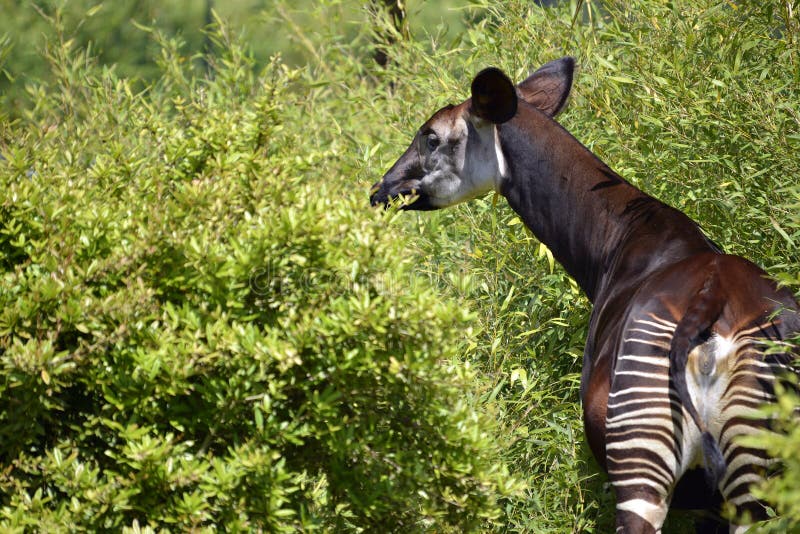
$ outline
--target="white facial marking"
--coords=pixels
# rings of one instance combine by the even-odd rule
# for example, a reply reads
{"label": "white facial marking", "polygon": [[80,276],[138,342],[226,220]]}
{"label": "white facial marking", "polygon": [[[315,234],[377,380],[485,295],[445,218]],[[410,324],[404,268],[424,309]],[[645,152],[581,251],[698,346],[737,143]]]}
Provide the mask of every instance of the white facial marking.
{"label": "white facial marking", "polygon": [[423,145],[420,149],[424,151],[423,164],[426,174],[421,181],[421,188],[430,197],[431,203],[438,207],[444,207],[475,198],[498,188],[500,180],[506,173],[507,166],[500,147],[496,128],[493,124],[482,121],[469,122],[460,116],[449,123],[442,122],[434,126],[435,133],[441,141],[439,147],[429,153]]}
{"label": "white facial marking", "polygon": [[495,185],[495,190],[499,190],[499,185],[500,179],[507,175],[507,164],[502,149],[500,142],[499,133],[496,127],[493,128],[494,136],[495,151],[497,160],[498,168],[498,174]]}

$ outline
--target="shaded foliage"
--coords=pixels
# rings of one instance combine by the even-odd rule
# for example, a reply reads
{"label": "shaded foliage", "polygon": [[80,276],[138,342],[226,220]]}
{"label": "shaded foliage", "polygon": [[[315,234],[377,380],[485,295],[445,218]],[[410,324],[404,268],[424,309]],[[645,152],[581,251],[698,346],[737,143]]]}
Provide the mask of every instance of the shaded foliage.
{"label": "shaded foliage", "polygon": [[334,150],[304,145],[298,122],[307,110],[308,91],[298,74],[275,61],[256,77],[249,57],[222,27],[212,35],[216,43],[210,79],[193,75],[174,41],[161,42],[163,75],[146,93],[135,93],[125,79],[94,66],[91,57],[64,44],[51,51],[57,83],[36,87],[36,108],[10,126],[3,152],[0,209],[0,351],[0,524],[5,529],[56,531],[66,528],[90,531],[140,527],[191,529],[221,525],[231,529],[296,530],[467,530],[499,518],[498,497],[515,493],[518,485],[498,459],[497,425],[461,398],[474,376],[455,359],[473,316],[451,299],[443,299],[413,269],[412,255],[383,231],[393,216],[374,217],[356,196],[344,197],[326,175]]}

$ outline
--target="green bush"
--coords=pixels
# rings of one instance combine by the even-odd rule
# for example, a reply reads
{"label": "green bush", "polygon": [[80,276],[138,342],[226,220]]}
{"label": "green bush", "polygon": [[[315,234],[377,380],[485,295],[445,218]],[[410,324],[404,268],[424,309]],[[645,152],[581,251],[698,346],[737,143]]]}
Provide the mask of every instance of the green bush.
{"label": "green bush", "polygon": [[761,533],[776,533],[797,532],[800,528],[800,468],[800,427],[797,423],[797,408],[800,404],[800,396],[795,392],[783,390],[777,405],[769,407],[768,411],[773,418],[775,431],[747,439],[744,444],[764,449],[772,456],[781,459],[781,474],[769,479],[760,487],[756,489],[756,495],[773,506],[774,519],[757,526],[753,531]]}
{"label": "green bush", "polygon": [[[199,74],[209,67],[204,59],[213,38],[207,32],[219,16],[247,40],[248,49],[259,66],[265,65],[273,55],[279,54],[286,65],[303,65],[307,56],[320,58],[314,47],[324,38],[324,48],[346,46],[368,34],[371,27],[362,20],[367,12],[382,4],[379,0],[370,3],[349,1],[323,2],[311,0],[147,0],[0,0],[0,103],[13,114],[33,102],[25,87],[43,80],[53,81],[51,70],[40,52],[50,40],[72,40],[77,48],[88,48],[101,64],[112,68],[138,90],[158,79],[161,72],[157,64],[161,49],[149,35],[153,30],[182,41],[185,58]],[[447,18],[447,31],[452,34],[461,30],[461,12],[451,8],[465,5],[468,0],[441,0],[435,3],[412,3],[407,10],[415,22],[409,29],[416,35],[422,34],[425,27]]]}
{"label": "green bush", "polygon": [[384,230],[396,216],[364,210],[364,192],[344,195],[329,175],[333,151],[307,145],[301,127],[309,94],[298,74],[275,61],[256,77],[250,58],[220,29],[210,79],[191,77],[173,42],[163,42],[162,78],[145,93],[134,93],[127,82],[66,45],[52,47],[58,83],[35,88],[36,106],[3,133],[0,197],[0,351],[0,526],[18,531],[99,530],[148,527],[181,530],[218,526],[233,530],[468,530],[499,518],[499,500],[519,487],[497,457],[503,441],[488,413],[479,413],[461,394],[476,377],[457,357],[475,317],[452,299],[443,298],[414,271],[413,255]]}

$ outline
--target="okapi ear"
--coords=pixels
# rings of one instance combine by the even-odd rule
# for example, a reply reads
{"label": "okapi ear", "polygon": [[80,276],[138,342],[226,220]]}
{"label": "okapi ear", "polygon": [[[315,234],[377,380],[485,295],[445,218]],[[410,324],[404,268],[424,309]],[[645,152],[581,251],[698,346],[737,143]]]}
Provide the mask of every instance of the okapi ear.
{"label": "okapi ear", "polygon": [[518,97],[513,84],[507,76],[500,70],[490,66],[477,74],[471,85],[472,98],[471,107],[472,113],[485,120],[498,124],[506,122],[514,116],[517,110]]}
{"label": "okapi ear", "polygon": [[557,115],[565,106],[571,89],[575,67],[575,59],[567,56],[545,64],[517,86],[521,98],[550,117]]}

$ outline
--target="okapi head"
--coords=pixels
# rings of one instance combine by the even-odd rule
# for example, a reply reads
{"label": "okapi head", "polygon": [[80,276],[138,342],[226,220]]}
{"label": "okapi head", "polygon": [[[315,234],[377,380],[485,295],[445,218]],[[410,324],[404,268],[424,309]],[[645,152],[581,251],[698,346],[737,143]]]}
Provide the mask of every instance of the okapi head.
{"label": "okapi head", "polygon": [[402,209],[429,210],[442,208],[475,198],[493,190],[499,192],[502,181],[507,172],[506,160],[500,145],[497,126],[513,120],[520,106],[529,106],[550,119],[561,111],[566,103],[572,84],[575,62],[570,56],[547,63],[515,87],[506,75],[497,68],[490,67],[480,72],[471,83],[471,98],[457,105],[448,105],[436,112],[418,131],[410,146],[379,182],[371,188],[371,205],[387,205],[394,199],[405,197]]}

